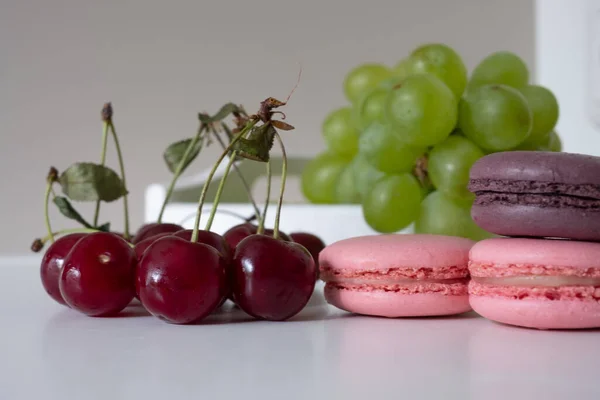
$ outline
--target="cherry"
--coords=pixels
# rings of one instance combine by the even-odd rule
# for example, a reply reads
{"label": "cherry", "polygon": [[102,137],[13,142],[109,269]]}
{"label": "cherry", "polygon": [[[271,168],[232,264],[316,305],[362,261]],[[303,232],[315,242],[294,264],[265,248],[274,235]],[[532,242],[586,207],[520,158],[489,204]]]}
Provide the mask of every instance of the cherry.
{"label": "cherry", "polygon": [[235,249],[238,243],[247,237],[257,232],[257,226],[251,223],[247,222],[245,223],[239,224],[232,227],[223,234],[224,239],[226,240],[229,245],[231,249]]}
{"label": "cherry", "polygon": [[[233,256],[232,251],[229,245],[223,237],[215,232],[203,230],[199,230],[198,235],[197,242],[206,244],[216,249],[224,257],[226,262],[229,263],[231,262]],[[181,238],[185,240],[190,241],[192,236],[193,230],[191,229],[187,229],[176,232],[172,235]]]}
{"label": "cherry", "polygon": [[[206,244],[216,249],[224,257],[226,265],[227,283],[226,294],[219,306],[223,305],[227,299],[231,299],[233,301],[230,288],[230,267],[233,257],[233,253],[229,245],[222,236],[211,231],[199,230],[198,235],[197,242]],[[194,230],[190,229],[188,230],[183,230],[175,233],[174,236],[179,237],[185,240],[190,241]]]}
{"label": "cherry", "polygon": [[144,225],[140,228],[132,239],[132,243],[136,244],[145,239],[160,233],[173,233],[185,228],[177,224],[167,223],[149,223]]}
{"label": "cherry", "polygon": [[136,280],[136,285],[143,306],[151,313],[159,318],[171,323],[182,324],[197,322],[214,311],[221,303],[227,292],[226,269],[226,262],[222,255],[214,248],[203,243],[191,242],[178,237],[166,236],[156,241],[147,249],[138,266]]}
{"label": "cherry", "polygon": [[85,236],[77,242],[64,260],[64,266],[60,276],[60,291],[66,303],[74,309],[90,316],[108,316],[118,313],[130,303],[135,293],[133,282],[136,260],[135,252],[125,240],[115,234],[104,232],[96,232]]}
{"label": "cherry", "polygon": [[314,290],[316,270],[315,262],[309,252],[302,246],[296,243],[280,240],[264,235],[251,235],[241,241],[236,248],[232,265],[232,274],[233,296],[240,308],[253,317],[274,321],[287,320],[302,310],[309,300]]}
{"label": "cherry", "polygon": [[316,272],[317,280],[319,276],[319,270],[318,266],[319,254],[326,246],[324,242],[317,236],[313,234],[305,232],[295,232],[290,234],[290,236],[294,242],[298,243],[305,247],[311,254],[314,260],[317,265]]}
{"label": "cherry", "polygon": [[157,240],[165,236],[172,235],[172,233],[168,232],[164,232],[146,238],[136,244],[135,243],[134,250],[138,261],[141,259],[143,254],[148,247]]}
{"label": "cherry", "polygon": [[64,260],[73,247],[80,239],[86,235],[85,233],[73,233],[59,238],[48,248],[42,259],[40,273],[43,287],[50,296],[56,301],[61,304],[66,305],[59,288],[59,279]]}
{"label": "cherry", "polygon": [[324,242],[317,236],[313,234],[304,232],[294,232],[289,235],[293,240],[295,242],[300,244],[306,248],[310,252],[314,259],[317,263],[319,254],[326,246]]}
{"label": "cherry", "polygon": [[[235,249],[238,244],[244,239],[252,234],[256,234],[258,230],[258,226],[248,222],[234,226],[225,232],[223,236],[229,245],[231,249]],[[281,239],[288,241],[293,241],[286,233],[280,231],[279,234]],[[264,234],[268,236],[273,236],[273,229],[265,229]]]}

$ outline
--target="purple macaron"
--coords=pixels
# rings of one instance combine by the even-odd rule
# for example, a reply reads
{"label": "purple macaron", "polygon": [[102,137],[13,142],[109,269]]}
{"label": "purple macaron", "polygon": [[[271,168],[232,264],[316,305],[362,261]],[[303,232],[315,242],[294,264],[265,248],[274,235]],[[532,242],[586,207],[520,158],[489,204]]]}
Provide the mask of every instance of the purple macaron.
{"label": "purple macaron", "polygon": [[529,151],[510,151],[491,154],[480,159],[471,167],[469,188],[476,196],[471,212],[474,221],[485,230],[499,235],[512,236],[565,238],[579,240],[600,241],[600,157],[579,154]]}

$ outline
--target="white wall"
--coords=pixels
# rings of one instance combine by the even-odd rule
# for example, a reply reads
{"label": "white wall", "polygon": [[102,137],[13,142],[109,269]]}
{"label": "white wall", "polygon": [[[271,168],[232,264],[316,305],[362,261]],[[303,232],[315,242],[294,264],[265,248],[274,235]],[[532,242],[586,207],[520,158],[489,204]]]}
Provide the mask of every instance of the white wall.
{"label": "white wall", "polygon": [[[287,109],[288,121],[298,128],[286,135],[289,152],[310,155],[324,148],[318,129],[327,111],[344,103],[341,87],[344,74],[357,63],[368,61],[395,63],[412,48],[426,41],[442,41],[458,49],[470,68],[489,52],[505,48],[519,53],[533,67],[533,6],[531,1],[429,0],[400,1],[396,0],[292,0],[212,1],[106,0],[3,0],[0,6],[0,186],[2,193],[0,253],[26,253],[32,239],[43,234],[42,199],[46,171],[51,164],[62,170],[73,161],[98,160],[101,129],[99,112],[104,101],[114,102],[115,121],[126,157],[134,227],[142,222],[143,189],[151,182],[167,180],[168,174],[161,160],[162,149],[170,142],[191,135],[197,127],[196,114],[199,110],[213,111],[225,101],[243,102],[252,111],[265,96],[285,97],[295,83],[300,62],[303,68],[303,79]],[[102,219],[121,219],[120,203],[105,207]],[[198,170],[207,165],[216,155],[212,152],[195,165]],[[53,214],[56,228],[71,226]],[[113,155],[108,160],[116,166]]]}
{"label": "white wall", "polygon": [[600,81],[600,0],[569,1],[565,0],[537,0],[535,8],[536,30],[536,52],[537,78],[540,83],[551,87],[559,100],[561,109],[557,130],[561,136],[565,151],[586,154],[600,155]]}

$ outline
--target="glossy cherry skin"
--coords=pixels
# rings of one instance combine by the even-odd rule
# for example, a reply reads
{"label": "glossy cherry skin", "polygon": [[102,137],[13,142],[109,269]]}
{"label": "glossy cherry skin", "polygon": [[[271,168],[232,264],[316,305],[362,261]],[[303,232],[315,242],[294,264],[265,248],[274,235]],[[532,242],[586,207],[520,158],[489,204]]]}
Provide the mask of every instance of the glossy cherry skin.
{"label": "glossy cherry skin", "polygon": [[145,252],[138,266],[136,283],[142,305],[153,315],[169,323],[185,324],[199,321],[214,311],[224,299],[227,289],[225,260],[216,249],[206,244],[187,241],[178,237],[168,236],[155,241]]}
{"label": "glossy cherry skin", "polygon": [[116,314],[126,307],[131,301],[135,295],[134,279],[135,267],[137,262],[135,252],[125,240],[118,236],[111,233],[101,232],[96,232],[81,238],[65,258],[63,269],[60,276],[60,291],[66,303],[72,308],[90,316],[108,316]]}
{"label": "glossy cherry skin", "polygon": [[63,266],[65,257],[79,240],[87,234],[84,233],[74,233],[58,238],[47,250],[43,256],[40,269],[40,273],[42,284],[47,293],[56,301],[62,305],[66,305],[59,288],[59,281],[61,270]]}
{"label": "glossy cherry skin", "polygon": [[[230,286],[230,267],[233,257],[233,253],[229,245],[222,236],[214,232],[199,229],[197,242],[206,244],[214,248],[221,253],[224,258],[226,263],[227,285],[226,295],[219,305],[220,306],[228,299],[232,299]],[[191,229],[187,229],[175,233],[174,236],[190,241],[192,236],[193,230]]]}
{"label": "glossy cherry skin", "polygon": [[[235,249],[239,242],[249,236],[257,233],[259,227],[251,223],[245,223],[234,226],[227,231],[223,235],[224,239],[226,240],[232,250]],[[288,241],[293,241],[286,233],[280,231],[279,234],[281,239]],[[264,234],[268,236],[273,236],[273,229],[265,229]]]}
{"label": "glossy cherry skin", "polygon": [[148,238],[160,233],[173,233],[185,228],[177,224],[167,223],[149,223],[144,225],[140,228],[132,239],[132,243],[136,244],[147,238]]}
{"label": "glossy cherry skin", "polygon": [[253,317],[263,319],[275,321],[285,320],[295,315],[303,309],[309,300],[314,290],[316,269],[315,263],[309,252],[302,246],[296,243],[279,240],[263,235],[251,235],[239,243],[234,254],[232,269],[233,296],[240,308]]}
{"label": "glossy cherry skin", "polygon": [[147,238],[135,244],[134,249],[137,259],[140,260],[143,254],[148,247],[157,240],[163,237],[174,234],[167,232],[163,232]]}
{"label": "glossy cherry skin", "polygon": [[305,232],[295,232],[290,234],[290,236],[294,242],[298,243],[305,247],[311,254],[314,260],[317,265],[316,271],[317,279],[319,276],[319,270],[318,266],[319,254],[326,246],[324,242],[317,236],[313,234]]}
{"label": "glossy cherry skin", "polygon": [[[199,230],[198,235],[197,242],[206,244],[218,250],[228,263],[230,263],[233,257],[233,253],[230,247],[223,237],[215,232],[203,230]],[[191,229],[186,229],[174,233],[171,235],[181,238],[185,240],[190,241],[192,236],[193,230]]]}

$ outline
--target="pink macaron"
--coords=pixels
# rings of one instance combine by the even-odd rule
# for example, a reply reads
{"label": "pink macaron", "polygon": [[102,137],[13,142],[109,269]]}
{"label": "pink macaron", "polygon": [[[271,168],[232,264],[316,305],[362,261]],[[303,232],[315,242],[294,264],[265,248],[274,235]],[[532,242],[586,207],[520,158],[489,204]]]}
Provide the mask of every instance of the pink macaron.
{"label": "pink macaron", "polygon": [[391,234],[356,237],[339,241],[328,246],[321,252],[319,258],[321,278],[326,284],[324,293],[327,301],[338,308],[358,314],[388,317],[404,317],[450,315],[471,311],[468,299],[468,253],[474,242],[463,238],[437,235],[417,234],[413,235]]}
{"label": "pink macaron", "polygon": [[477,313],[493,321],[525,327],[543,329],[575,329],[600,327],[600,243],[584,242],[564,240],[551,240],[516,238],[495,238],[482,241],[473,246],[470,252],[469,268],[472,280],[469,286],[470,304]]}

